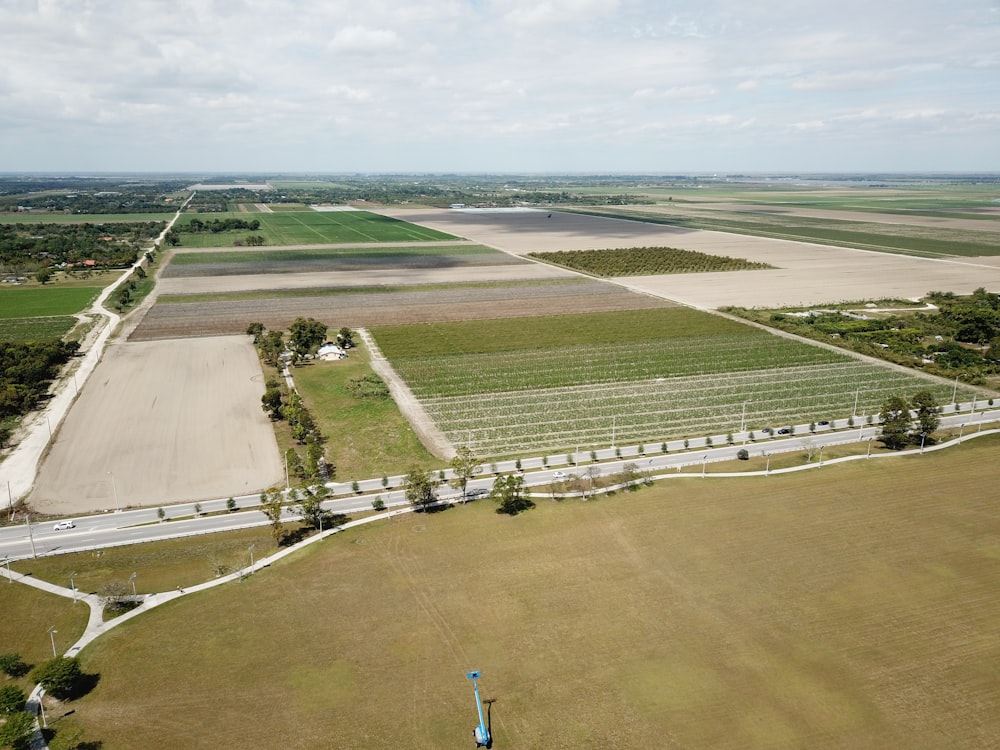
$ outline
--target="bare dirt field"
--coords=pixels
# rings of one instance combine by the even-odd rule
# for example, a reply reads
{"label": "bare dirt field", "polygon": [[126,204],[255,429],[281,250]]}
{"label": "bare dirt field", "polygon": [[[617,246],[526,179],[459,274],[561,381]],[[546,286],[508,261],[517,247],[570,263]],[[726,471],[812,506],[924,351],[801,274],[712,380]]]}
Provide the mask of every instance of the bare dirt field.
{"label": "bare dirt field", "polygon": [[246,336],[112,344],[64,422],[40,468],[29,502],[40,513],[71,514],[115,508],[115,489],[121,506],[158,504],[173,501],[213,498],[261,490],[277,482],[283,476],[273,431],[259,404],[264,390],[260,364]]}
{"label": "bare dirt field", "polygon": [[158,285],[160,295],[246,292],[251,291],[362,287],[526,281],[544,279],[570,278],[574,275],[564,270],[538,263],[515,263],[500,265],[456,265],[448,267],[377,269],[346,271],[328,271],[301,273],[266,273],[235,275],[195,276],[163,278]]}
{"label": "bare dirt field", "polygon": [[969,258],[949,260],[925,259],[806,243],[717,232],[673,228],[626,220],[552,212],[526,211],[471,213],[441,209],[385,209],[381,212],[518,254],[529,252],[661,245],[764,262],[776,266],[776,270],[627,278],[620,281],[634,290],[662,296],[706,310],[728,305],[765,307],[818,304],[882,297],[919,297],[935,289],[967,294],[979,287],[1000,288],[1000,270],[991,259]]}
{"label": "bare dirt field", "polygon": [[[242,333],[250,322],[259,321],[269,328],[285,330],[298,316],[318,318],[332,327],[361,327],[399,323],[434,322],[652,308],[672,304],[665,300],[629,291],[619,286],[597,281],[581,280],[566,271],[559,271],[567,280],[539,281],[497,286],[414,287],[407,291],[358,291],[352,293],[268,296],[240,299],[178,301],[158,304],[149,312],[132,335],[131,340]],[[237,282],[248,277],[227,277],[220,279],[179,279],[189,286],[196,282]],[[411,283],[416,273],[405,274]],[[406,283],[403,276],[396,283]]]}

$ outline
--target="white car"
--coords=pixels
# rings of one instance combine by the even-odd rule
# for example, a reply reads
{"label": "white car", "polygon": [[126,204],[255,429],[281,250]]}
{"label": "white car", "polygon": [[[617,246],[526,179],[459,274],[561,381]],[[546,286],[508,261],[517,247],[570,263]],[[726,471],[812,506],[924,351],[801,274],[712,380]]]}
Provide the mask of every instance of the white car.
{"label": "white car", "polygon": [[565,479],[568,475],[563,471],[557,470],[552,473],[553,479]]}
{"label": "white car", "polygon": [[52,531],[59,531],[71,529],[75,528],[75,522],[67,520],[65,521],[61,521],[55,524]]}

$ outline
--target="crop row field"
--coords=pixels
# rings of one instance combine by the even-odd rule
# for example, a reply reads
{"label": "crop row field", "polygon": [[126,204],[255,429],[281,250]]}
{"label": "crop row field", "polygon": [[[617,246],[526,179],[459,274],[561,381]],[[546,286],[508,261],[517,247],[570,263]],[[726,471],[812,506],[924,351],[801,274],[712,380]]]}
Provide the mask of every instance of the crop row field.
{"label": "crop row field", "polygon": [[415,268],[445,268],[467,265],[499,265],[526,264],[524,260],[481,245],[459,244],[446,246],[422,245],[368,248],[308,248],[251,250],[245,249],[235,251],[176,253],[164,273],[165,278],[182,278],[258,274],[310,273],[331,271],[346,272],[376,268],[404,269]]}
{"label": "crop row field", "polygon": [[[175,225],[180,234],[182,247],[223,247],[231,245],[250,234],[263,236],[266,245],[287,245],[337,243],[395,242],[453,240],[454,236],[397,219],[365,211],[323,212],[310,211],[287,211],[272,213],[254,213],[253,220],[261,222],[258,230],[236,230],[214,233],[209,231],[193,233],[184,230],[193,219],[205,220],[205,214],[183,214]],[[245,220],[247,215],[240,212],[210,214],[209,220],[232,218]]]}
{"label": "crop row field", "polygon": [[77,323],[76,319],[71,316],[39,316],[33,317],[4,318],[0,326],[0,341],[9,342],[21,342],[51,339],[59,339],[66,335]]}
{"label": "crop row field", "polygon": [[458,321],[491,318],[513,318],[550,313],[554,314],[653,308],[671,306],[670,302],[634,293],[613,285],[582,279],[550,279],[495,283],[426,284],[421,286],[343,287],[277,291],[273,290],[229,294],[177,295],[161,297],[132,334],[131,339],[138,340],[243,333],[249,323],[257,321],[272,329],[286,329],[296,317],[313,317],[333,327],[381,326],[426,321]]}
{"label": "crop row field", "polygon": [[775,268],[769,264],[669,247],[636,247],[631,248],[528,253],[528,257],[602,277],[617,277],[674,273],[698,273],[768,269]]}
{"label": "crop row field", "polygon": [[739,431],[745,417],[747,430],[847,417],[856,408],[859,415],[876,413],[886,396],[928,389],[942,402],[950,400],[953,387],[774,335],[685,307],[616,313],[377,328],[372,331],[378,344],[441,430],[455,444],[469,444],[483,457],[545,450],[553,452],[588,445],[663,440]]}

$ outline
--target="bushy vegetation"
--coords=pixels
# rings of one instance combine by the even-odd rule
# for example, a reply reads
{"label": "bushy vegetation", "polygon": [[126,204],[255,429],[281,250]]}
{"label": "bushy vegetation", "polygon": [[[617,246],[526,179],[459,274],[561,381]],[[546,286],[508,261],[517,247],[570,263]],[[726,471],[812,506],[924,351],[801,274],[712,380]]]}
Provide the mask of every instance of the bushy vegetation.
{"label": "bushy vegetation", "polygon": [[0,671],[10,677],[15,678],[25,675],[29,670],[29,666],[25,664],[20,654],[15,653],[0,654]]}
{"label": "bushy vegetation", "polygon": [[0,224],[0,269],[3,273],[28,271],[34,273],[40,269],[54,267],[64,263],[76,267],[87,266],[100,268],[123,267],[135,262],[142,244],[151,240],[163,229],[164,222],[109,222],[102,224],[22,223]]}
{"label": "bushy vegetation", "polygon": [[255,231],[260,228],[261,222],[257,219],[247,220],[231,217],[223,219],[202,220],[198,218],[192,218],[188,221],[177,225],[178,231],[193,233],[207,232],[216,233],[235,230],[244,230]]}
{"label": "bushy vegetation", "polygon": [[43,341],[39,342],[0,342],[0,419],[23,414],[33,409],[45,395],[51,380],[57,376],[59,370],[79,348],[79,342]]}
{"label": "bushy vegetation", "polygon": [[40,665],[33,670],[31,677],[34,681],[40,684],[56,698],[65,698],[71,695],[83,675],[79,660],[74,657],[57,657]]}
{"label": "bushy vegetation", "polygon": [[731,271],[774,268],[769,264],[669,247],[638,247],[623,249],[576,250],[572,251],[530,253],[528,257],[602,277]]}
{"label": "bushy vegetation", "polygon": [[390,395],[388,387],[382,379],[374,373],[370,373],[363,376],[349,380],[347,386],[352,395],[358,398],[371,398],[386,399]]}
{"label": "bushy vegetation", "polygon": [[[986,383],[1000,375],[1000,295],[980,288],[971,295],[960,296],[947,292],[930,292],[926,300],[935,306],[935,310],[900,309],[889,313],[866,313],[864,303],[845,304],[822,309],[750,310],[742,308],[727,308],[728,312],[790,332],[949,378],[959,376],[962,380],[974,384]],[[872,303],[878,308],[902,307],[901,300],[883,300]],[[909,308],[918,306],[908,301]]]}

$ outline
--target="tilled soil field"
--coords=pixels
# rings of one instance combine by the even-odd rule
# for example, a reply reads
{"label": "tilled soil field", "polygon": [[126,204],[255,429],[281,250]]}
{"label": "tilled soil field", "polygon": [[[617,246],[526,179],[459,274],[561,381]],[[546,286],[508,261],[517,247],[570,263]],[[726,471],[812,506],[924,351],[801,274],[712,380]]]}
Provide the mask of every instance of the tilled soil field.
{"label": "tilled soil field", "polygon": [[672,306],[669,301],[631,292],[618,286],[596,281],[568,282],[561,280],[554,283],[526,283],[521,285],[416,287],[409,291],[360,291],[293,296],[287,295],[244,299],[159,303],[153,307],[129,339],[140,340],[243,333],[250,322],[260,322],[271,329],[285,329],[298,317],[314,317],[333,327],[363,327],[389,324],[480,319],[637,309]]}

